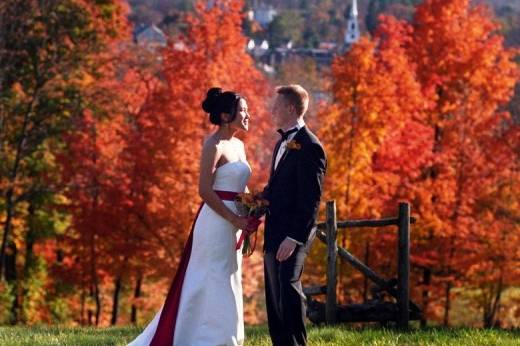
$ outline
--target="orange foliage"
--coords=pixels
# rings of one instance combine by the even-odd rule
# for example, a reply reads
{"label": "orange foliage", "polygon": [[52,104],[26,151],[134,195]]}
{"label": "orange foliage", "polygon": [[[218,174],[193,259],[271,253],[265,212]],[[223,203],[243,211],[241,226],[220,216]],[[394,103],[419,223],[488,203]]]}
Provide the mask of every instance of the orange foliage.
{"label": "orange foliage", "polygon": [[[517,127],[501,109],[511,97],[519,71],[513,60],[516,52],[504,48],[491,14],[484,6],[471,6],[468,0],[429,0],[418,6],[414,20],[411,25],[383,16],[375,38],[363,38],[333,64],[334,103],[322,113],[323,122],[322,137],[328,150],[331,165],[328,180],[328,196],[338,200],[340,216],[349,218],[379,216],[378,211],[395,214],[395,206],[399,200],[408,200],[419,220],[412,232],[414,274],[413,279],[426,296],[425,307],[431,302],[444,305],[444,322],[449,323],[451,287],[496,283],[500,277],[500,289],[493,291],[499,296],[505,286],[519,281],[519,273],[512,268],[517,253],[496,262],[496,255],[518,241],[513,234],[517,226],[511,225],[517,214],[500,202],[506,196],[518,203],[513,191],[517,188],[518,168],[510,158],[514,156],[514,140]],[[371,249],[371,262],[382,268],[395,268],[395,260],[388,258],[388,248],[393,249],[393,237],[380,234]],[[363,252],[367,236],[352,236],[349,246],[353,251]],[[486,267],[495,274],[483,278],[473,273],[482,273],[479,258],[489,258]],[[420,286],[422,280],[426,280],[426,270],[433,274],[433,281]],[[488,300],[485,305],[490,312],[492,304]],[[502,241],[487,242],[497,236]],[[512,269],[505,276],[504,266]],[[492,203],[501,204],[501,209]]]}
{"label": "orange foliage", "polygon": [[[331,103],[321,109],[315,120],[329,159],[324,200],[336,199],[339,219],[372,218],[395,215],[398,201],[409,201],[418,221],[412,228],[412,297],[425,309],[427,317],[448,322],[454,287],[477,291],[476,305],[481,308],[483,325],[495,325],[503,290],[519,284],[519,175],[520,130],[503,110],[520,75],[513,50],[505,49],[492,16],[484,6],[472,6],[469,0],[426,0],[418,6],[412,23],[401,22],[391,17],[382,17],[375,37],[365,37],[332,63]],[[241,93],[247,100],[251,111],[250,132],[242,135],[253,171],[250,189],[260,189],[265,184],[276,134],[270,127],[267,114],[269,85],[245,50],[247,39],[242,33],[243,1],[217,0],[210,9],[200,0],[186,19],[188,27],[183,36],[172,38],[161,52],[151,52],[120,42],[129,38],[125,17],[126,6],[118,2],[96,5],[89,1],[77,1],[95,14],[91,26],[100,28],[106,48],[92,55],[91,60],[103,66],[94,74],[88,67],[72,75],[70,81],[81,88],[84,103],[81,113],[62,137],[65,148],[54,142],[50,144],[60,166],[62,194],[55,199],[70,216],[65,233],[35,246],[35,252],[50,263],[59,255],[46,284],[58,297],[60,285],[67,282],[78,289],[66,297],[76,322],[108,325],[115,282],[123,282],[122,304],[137,304],[139,324],[147,321],[163,301],[198,206],[198,175],[200,151],[204,138],[215,129],[199,106],[209,87],[218,86]],[[390,279],[395,271],[395,231],[349,231],[340,233],[340,243],[362,259],[369,250],[368,264]],[[243,261],[246,322],[264,322],[261,255],[260,251]],[[342,265],[341,301],[359,301],[365,293],[360,289],[362,277]],[[25,204],[19,204],[13,223],[13,238],[18,248],[24,247],[23,230],[27,229]],[[305,273],[315,280],[323,280],[323,246],[315,245],[309,260],[321,265],[307,265]],[[10,87],[22,103],[29,95],[19,83]],[[112,18],[104,18],[103,6],[117,6]],[[143,280],[142,295],[127,294]],[[17,187],[30,183],[31,175],[20,176]],[[49,311],[43,310],[34,319],[50,320]],[[6,180],[0,180],[0,188],[6,188]],[[61,77],[52,83],[63,83]]]}
{"label": "orange foliage", "polygon": [[[246,98],[251,111],[250,132],[244,136],[248,158],[253,168],[253,176],[250,185],[259,189],[260,182],[266,182],[266,169],[269,165],[272,138],[277,134],[270,130],[266,111],[266,100],[268,85],[264,77],[255,67],[254,61],[245,51],[246,39],[242,33],[241,25],[243,18],[243,1],[216,1],[211,9],[207,9],[205,2],[197,3],[195,13],[187,18],[189,28],[186,36],[170,43],[164,54],[164,73],[167,85],[150,104],[150,113],[162,118],[159,128],[151,129],[150,133],[154,140],[163,139],[160,144],[163,155],[155,156],[152,164],[161,170],[162,179],[156,198],[167,206],[164,210],[170,214],[169,231],[184,242],[197,205],[201,202],[198,193],[198,179],[199,155],[204,136],[208,135],[214,128],[199,107],[209,87],[219,86],[227,90],[235,90]],[[255,308],[257,297],[252,296],[261,292],[258,278],[262,272],[260,256],[256,254],[246,260],[244,264],[244,293],[246,297],[246,321],[255,322],[258,317]]]}

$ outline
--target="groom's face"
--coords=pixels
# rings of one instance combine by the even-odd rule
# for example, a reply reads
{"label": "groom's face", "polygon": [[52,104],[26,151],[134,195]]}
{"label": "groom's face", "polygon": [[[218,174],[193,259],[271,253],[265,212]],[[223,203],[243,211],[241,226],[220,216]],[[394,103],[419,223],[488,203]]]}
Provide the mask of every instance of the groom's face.
{"label": "groom's face", "polygon": [[282,127],[293,120],[292,109],[283,95],[278,94],[275,99],[272,110],[272,115],[273,123],[278,127]]}

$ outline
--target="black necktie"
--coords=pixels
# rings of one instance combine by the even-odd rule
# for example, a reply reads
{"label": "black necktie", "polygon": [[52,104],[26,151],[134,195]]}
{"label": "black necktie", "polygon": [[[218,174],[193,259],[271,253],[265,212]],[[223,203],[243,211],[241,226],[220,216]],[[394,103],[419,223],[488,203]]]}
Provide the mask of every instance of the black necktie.
{"label": "black necktie", "polygon": [[282,141],[287,140],[289,135],[298,131],[298,128],[296,127],[293,128],[285,132],[281,129],[278,129],[277,132],[281,135],[282,139]]}

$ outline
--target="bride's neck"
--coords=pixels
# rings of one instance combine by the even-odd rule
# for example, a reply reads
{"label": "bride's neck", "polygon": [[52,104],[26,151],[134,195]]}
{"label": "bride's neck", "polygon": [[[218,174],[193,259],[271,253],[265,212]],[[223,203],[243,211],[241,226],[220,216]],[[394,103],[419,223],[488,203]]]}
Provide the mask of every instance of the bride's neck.
{"label": "bride's neck", "polygon": [[224,140],[228,140],[234,137],[236,130],[232,129],[228,126],[220,126],[216,133],[219,138]]}

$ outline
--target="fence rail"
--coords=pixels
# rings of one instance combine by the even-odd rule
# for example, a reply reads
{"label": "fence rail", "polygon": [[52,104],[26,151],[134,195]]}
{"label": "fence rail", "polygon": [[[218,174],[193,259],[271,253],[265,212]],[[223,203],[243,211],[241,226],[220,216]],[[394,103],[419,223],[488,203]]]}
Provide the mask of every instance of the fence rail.
{"label": "fence rail", "polygon": [[[321,323],[334,324],[340,322],[361,322],[376,321],[380,322],[395,321],[398,327],[404,329],[408,328],[410,319],[415,320],[421,318],[421,309],[409,299],[410,247],[410,227],[416,220],[410,216],[410,204],[400,202],[397,217],[372,220],[359,220],[337,221],[336,205],[335,201],[328,201],[326,205],[326,221],[317,225],[317,238],[327,245],[327,284],[323,286],[313,286],[304,288],[304,292],[308,298],[308,316],[314,323]],[[346,228],[371,227],[384,227],[393,225],[398,226],[397,257],[397,279],[385,279],[357,258],[347,250],[337,245],[337,231]],[[340,306],[337,302],[337,276],[336,263],[338,258],[346,261],[375,284],[379,291],[385,291],[396,300],[396,303],[375,300],[361,304],[353,304]],[[325,304],[317,301],[311,297],[322,294],[326,295]]]}

